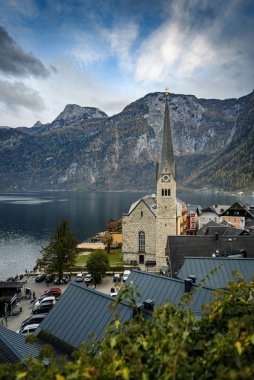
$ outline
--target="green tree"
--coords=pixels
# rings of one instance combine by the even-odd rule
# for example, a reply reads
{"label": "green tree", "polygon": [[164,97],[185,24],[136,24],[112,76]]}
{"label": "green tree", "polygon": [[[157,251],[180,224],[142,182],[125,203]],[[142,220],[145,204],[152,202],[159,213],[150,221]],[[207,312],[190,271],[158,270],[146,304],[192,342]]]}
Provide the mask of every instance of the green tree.
{"label": "green tree", "polygon": [[102,243],[106,245],[107,249],[107,253],[110,254],[110,250],[112,242],[113,242],[113,238],[112,234],[108,231],[104,232],[104,233],[101,238]]}
{"label": "green tree", "polygon": [[76,248],[77,242],[75,235],[70,229],[68,220],[63,220],[57,227],[57,229],[53,236],[50,238],[50,242],[47,246],[42,248],[42,258],[38,260],[38,265],[44,268],[47,273],[56,273],[60,279],[64,278],[62,273],[70,271],[75,264],[77,257],[78,253]]}
{"label": "green tree", "polygon": [[103,252],[98,250],[90,254],[87,261],[87,269],[89,273],[91,273],[96,283],[102,282],[101,281],[102,277],[106,272],[109,268],[109,263],[108,256],[104,253]]}

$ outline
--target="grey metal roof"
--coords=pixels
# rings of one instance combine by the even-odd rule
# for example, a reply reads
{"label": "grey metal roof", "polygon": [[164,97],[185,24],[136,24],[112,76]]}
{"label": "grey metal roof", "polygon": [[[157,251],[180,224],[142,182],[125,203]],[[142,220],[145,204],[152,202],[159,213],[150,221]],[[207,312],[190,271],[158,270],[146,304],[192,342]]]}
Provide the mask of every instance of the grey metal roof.
{"label": "grey metal roof", "polygon": [[35,357],[39,355],[39,349],[37,345],[30,345],[25,342],[25,336],[17,333],[5,327],[0,325],[0,363],[13,363],[22,359],[27,358],[31,355]]}
{"label": "grey metal roof", "polygon": [[217,223],[213,221],[209,221],[209,222],[197,231],[197,235],[201,236],[202,235],[213,235],[213,237],[215,233],[226,236],[227,235],[239,235],[243,233],[244,231],[244,229],[242,229],[236,228],[229,224],[227,224]]}
{"label": "grey metal roof", "polygon": [[[110,323],[114,318],[113,312],[108,307],[115,301],[111,297],[81,285],[71,283],[59,300],[42,322],[36,331],[36,334],[43,339],[43,335],[47,334],[47,339],[50,343],[50,337],[52,341],[56,340],[75,349],[79,347],[82,342],[88,343],[99,340],[105,332]],[[132,309],[125,303],[121,303],[118,308],[119,318],[121,322],[128,320],[132,317]]]}
{"label": "grey metal roof", "polygon": [[167,251],[169,254],[169,259],[171,268],[172,276],[175,277],[178,272],[183,264],[185,257],[212,257],[216,250],[219,250],[221,252],[226,252],[230,253],[231,249],[234,254],[237,250],[239,254],[241,250],[246,250],[248,258],[254,258],[254,236],[247,236],[243,235],[239,236],[228,236],[218,235],[218,240],[216,240],[215,236],[192,236],[185,235],[181,236],[168,236],[167,243]]}
{"label": "grey metal roof", "polygon": [[[136,297],[136,302],[143,303],[147,299],[152,299],[155,303],[155,305],[163,305],[167,303],[175,304],[179,304],[181,300],[182,295],[185,294],[185,287],[184,282],[178,279],[169,278],[165,276],[156,275],[151,273],[138,271],[133,270],[126,281],[126,284],[133,284],[136,286],[137,290],[140,295]],[[200,314],[202,305],[211,301],[212,299],[212,293],[210,289],[204,288],[199,288],[194,285],[195,290],[193,294],[193,298],[190,306],[197,315]]]}
{"label": "grey metal roof", "polygon": [[129,215],[138,205],[141,202],[145,203],[149,210],[156,216],[157,214],[156,200],[156,196],[154,195],[148,195],[134,202],[131,206],[127,215]]}
{"label": "grey metal roof", "polygon": [[9,281],[0,281],[0,287],[1,289],[12,288],[22,288],[24,286],[25,282]]}
{"label": "grey metal roof", "polygon": [[[206,258],[186,257],[184,263],[177,276],[179,278],[183,280],[190,275],[196,275],[197,277],[196,283],[197,281],[198,285],[205,277],[205,276],[210,275],[208,279],[204,280],[204,285],[214,289],[221,288],[226,288],[229,281],[234,281],[233,271],[238,271],[242,276],[245,281],[251,281],[254,276],[254,259],[242,258],[236,258],[232,259],[226,258]],[[212,275],[209,274],[216,269],[218,270]]]}

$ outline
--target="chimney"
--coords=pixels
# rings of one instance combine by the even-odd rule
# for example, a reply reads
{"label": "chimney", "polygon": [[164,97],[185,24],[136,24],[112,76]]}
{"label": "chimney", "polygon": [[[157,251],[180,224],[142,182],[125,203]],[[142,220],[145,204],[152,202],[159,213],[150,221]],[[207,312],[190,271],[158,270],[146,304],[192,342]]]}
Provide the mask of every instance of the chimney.
{"label": "chimney", "polygon": [[133,309],[133,317],[139,314],[143,311],[144,307],[144,305],[140,303],[137,303]]}
{"label": "chimney", "polygon": [[155,302],[153,300],[149,299],[148,299],[143,302],[144,308],[146,311],[151,311],[151,313],[154,309],[154,306]]}
{"label": "chimney", "polygon": [[196,283],[196,280],[197,276],[195,275],[189,275],[188,278],[192,280],[192,283]]}
{"label": "chimney", "polygon": [[240,251],[243,258],[247,258],[247,251],[246,250],[242,250]]}
{"label": "chimney", "polygon": [[184,289],[185,293],[190,293],[192,288],[192,279],[188,278],[187,277],[184,281],[185,291]]}

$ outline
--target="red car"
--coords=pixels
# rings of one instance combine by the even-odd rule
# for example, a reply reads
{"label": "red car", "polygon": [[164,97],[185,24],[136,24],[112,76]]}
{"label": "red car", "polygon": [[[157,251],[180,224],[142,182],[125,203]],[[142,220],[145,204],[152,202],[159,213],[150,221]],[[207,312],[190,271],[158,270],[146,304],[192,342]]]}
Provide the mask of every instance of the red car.
{"label": "red car", "polygon": [[56,287],[54,288],[50,288],[46,290],[44,292],[43,291],[41,295],[42,297],[49,296],[53,296],[57,297],[61,296],[61,289]]}

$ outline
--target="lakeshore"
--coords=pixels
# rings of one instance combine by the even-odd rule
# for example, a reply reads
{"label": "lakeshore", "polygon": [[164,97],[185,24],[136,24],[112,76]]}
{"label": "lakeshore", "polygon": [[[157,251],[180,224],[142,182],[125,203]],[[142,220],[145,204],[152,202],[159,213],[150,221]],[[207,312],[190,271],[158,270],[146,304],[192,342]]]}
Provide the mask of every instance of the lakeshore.
{"label": "lakeshore", "polygon": [[[116,192],[103,192],[93,193],[85,191],[83,192],[65,192],[49,192],[13,194],[9,193],[0,194],[1,219],[0,220],[0,280],[5,280],[9,277],[14,277],[18,274],[25,273],[26,269],[30,271],[32,270],[41,254],[41,249],[49,243],[49,239],[59,222],[64,219],[69,219],[72,230],[76,232],[77,240],[81,243],[91,236],[95,236],[98,231],[104,231],[106,228],[106,223],[111,219],[118,219],[129,210],[131,204],[142,197],[146,193]],[[183,192],[179,189],[177,196],[188,204],[200,204],[204,206],[208,206],[212,204],[232,204],[239,199],[246,204],[254,204],[254,197],[249,195],[237,196],[204,192]]]}

